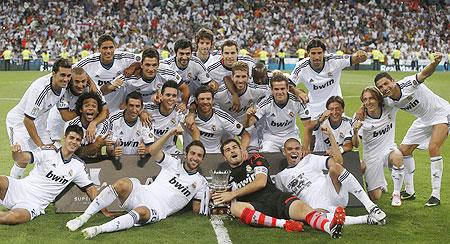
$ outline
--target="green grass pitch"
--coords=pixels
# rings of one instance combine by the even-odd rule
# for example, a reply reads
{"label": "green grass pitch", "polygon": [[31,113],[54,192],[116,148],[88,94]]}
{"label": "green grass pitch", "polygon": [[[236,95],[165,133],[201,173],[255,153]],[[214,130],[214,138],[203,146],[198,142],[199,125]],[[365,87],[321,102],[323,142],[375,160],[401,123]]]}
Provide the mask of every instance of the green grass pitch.
{"label": "green grass pitch", "polygon": [[[450,221],[450,182],[449,172],[450,148],[448,140],[442,150],[444,158],[444,171],[441,195],[441,206],[434,208],[425,208],[424,203],[428,199],[431,189],[429,160],[426,151],[418,151],[414,153],[416,163],[415,184],[417,199],[413,201],[404,201],[400,208],[394,208],[390,206],[390,193],[384,194],[378,204],[387,214],[387,224],[383,226],[372,226],[364,225],[344,227],[342,238],[334,241],[341,243],[377,243],[381,242],[398,243],[422,243],[426,242],[439,243],[447,243],[450,239],[449,229]],[[114,243],[216,243],[216,237],[208,219],[186,212],[181,213],[155,224],[115,233],[99,235],[94,241]],[[29,223],[17,226],[0,226],[0,237],[1,243],[46,243],[50,241],[54,243],[72,243],[76,241],[84,241],[80,232],[70,232],[64,227],[67,221],[77,216],[76,214],[54,214],[54,207],[50,204],[46,214],[37,218]],[[12,164],[5,124],[6,114],[17,103],[32,80],[44,74],[43,72],[0,72],[0,130],[0,174],[8,175]],[[234,243],[316,243],[326,241],[332,241],[329,236],[307,227],[303,233],[288,233],[280,229],[255,228],[242,225],[238,220],[226,220],[225,223],[231,239]],[[346,103],[345,113],[350,117],[361,103],[359,99],[360,91],[365,87],[373,84],[373,78],[376,73],[371,71],[344,71],[341,80],[341,86]],[[450,73],[436,73],[425,82],[436,94],[447,100],[450,100]],[[396,142],[400,143],[402,139],[414,118],[401,110],[397,118]],[[98,225],[109,220],[98,213],[86,226]],[[348,208],[346,214],[351,215],[366,214],[364,209]],[[397,80],[413,73],[391,72]],[[389,188],[392,192],[392,183],[390,179],[390,174],[386,172]]]}

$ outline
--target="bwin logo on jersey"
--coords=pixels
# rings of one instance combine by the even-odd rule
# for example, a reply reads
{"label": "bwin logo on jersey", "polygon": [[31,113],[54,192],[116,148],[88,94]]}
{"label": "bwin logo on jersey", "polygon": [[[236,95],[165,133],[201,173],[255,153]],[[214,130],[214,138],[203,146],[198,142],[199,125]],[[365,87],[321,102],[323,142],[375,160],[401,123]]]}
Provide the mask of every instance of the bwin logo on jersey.
{"label": "bwin logo on jersey", "polygon": [[139,143],[135,141],[124,141],[120,140],[120,146],[127,147],[138,147],[138,145]]}
{"label": "bwin logo on jersey", "polygon": [[331,79],[331,80],[325,83],[326,84],[318,85],[313,85],[313,90],[316,90],[323,89],[335,83],[334,79]]}
{"label": "bwin logo on jersey", "polygon": [[373,138],[377,137],[378,136],[383,135],[390,131],[392,129],[393,125],[391,122],[387,127],[379,131],[374,131],[373,134]]}
{"label": "bwin logo on jersey", "polygon": [[209,137],[210,138],[214,137],[214,134],[213,133],[203,132],[205,131],[200,131],[200,136]]}
{"label": "bwin logo on jersey", "polygon": [[50,171],[46,176],[47,178],[52,180],[56,182],[62,183],[63,185],[69,182],[68,181],[68,180],[64,178],[64,176],[61,177],[54,174],[53,175],[53,171]]}
{"label": "bwin logo on jersey", "polygon": [[401,108],[403,110],[407,110],[407,111],[412,109],[417,106],[417,105],[420,103],[417,99],[413,101],[408,103],[409,104]]}
{"label": "bwin logo on jersey", "polygon": [[276,122],[272,121],[271,124],[271,126],[280,127],[285,127],[290,125],[291,123],[292,125],[292,120],[287,120],[284,122]]}
{"label": "bwin logo on jersey", "polygon": [[173,177],[173,178],[169,180],[169,183],[173,185],[177,189],[187,197],[192,193],[186,188],[188,187],[184,186],[176,180],[176,177]]}
{"label": "bwin logo on jersey", "polygon": [[155,129],[154,131],[156,135],[162,136],[164,134],[168,132],[168,129]]}

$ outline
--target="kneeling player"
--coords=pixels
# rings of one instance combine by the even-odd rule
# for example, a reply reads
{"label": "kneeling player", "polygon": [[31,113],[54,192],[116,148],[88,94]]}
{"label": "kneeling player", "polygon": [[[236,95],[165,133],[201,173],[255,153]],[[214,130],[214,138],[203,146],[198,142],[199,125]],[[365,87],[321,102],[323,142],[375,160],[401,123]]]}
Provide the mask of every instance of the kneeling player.
{"label": "kneeling player", "polygon": [[[289,192],[294,194],[315,209],[330,213],[338,206],[346,206],[348,202],[348,193],[352,193],[365,207],[370,215],[358,216],[359,217],[346,216],[345,224],[384,224],[386,215],[380,208],[371,201],[355,177],[342,166],[343,160],[331,128],[327,126],[322,125],[321,129],[323,134],[329,138],[331,146],[330,157],[310,154],[302,158],[301,148],[301,144],[297,139],[293,138],[288,139],[284,145],[284,153],[288,162],[288,167],[276,175],[274,179],[276,187],[285,192]],[[325,170],[329,171],[326,175],[322,172]]]}
{"label": "kneeling player", "polygon": [[234,139],[229,139],[222,144],[221,151],[228,164],[227,168],[231,170],[230,181],[235,186],[232,192],[217,192],[213,193],[212,197],[215,202],[220,203],[229,202],[235,199],[237,200],[232,202],[230,211],[233,216],[240,218],[243,223],[251,225],[284,228],[288,231],[302,231],[302,224],[294,220],[304,220],[314,228],[319,229],[330,234],[334,238],[339,238],[341,234],[341,230],[345,219],[345,209],[341,207],[337,207],[332,221],[330,221],[314,210],[306,203],[291,194],[282,192],[275,187],[269,176],[269,163],[259,154],[253,154],[247,160],[243,160],[242,153],[239,143]]}
{"label": "kneeling player", "polygon": [[[157,222],[178,211],[185,207],[193,198],[201,200],[203,204],[207,204],[206,195],[207,181],[197,170],[203,159],[205,154],[205,149],[201,142],[197,141],[191,142],[186,148],[185,162],[184,163],[161,151],[167,140],[173,136],[182,132],[181,127],[177,127],[165,134],[148,148],[148,152],[152,155],[152,158],[162,167],[161,171],[153,183],[149,185],[141,185],[137,179],[133,178],[123,178],[103,190],[96,199],[95,198],[82,215],[72,220],[68,221],[66,226],[72,231],[76,230],[88,221],[91,216],[96,213],[102,208],[109,206],[117,198],[121,201],[122,207],[129,212],[102,225],[90,227],[82,230],[85,237],[89,239],[101,233],[118,231],[130,228],[137,224],[140,225]],[[200,201],[193,201],[193,209],[196,213],[200,208]]]}
{"label": "kneeling player", "polygon": [[[75,151],[79,148],[83,137],[83,129],[75,125],[67,128],[65,132],[65,141],[60,150],[38,148],[32,152],[26,151],[21,151],[20,145],[16,144],[11,146],[13,159],[21,166],[25,167],[28,163],[34,163],[35,166],[28,176],[22,179],[17,179],[7,176],[0,176],[0,204],[11,210],[7,212],[0,212],[0,224],[19,224],[27,222],[44,213],[45,209],[72,181],[85,191],[92,200],[97,196],[97,191],[92,182],[85,171],[84,162],[74,155]],[[105,209],[104,214],[109,214]]]}

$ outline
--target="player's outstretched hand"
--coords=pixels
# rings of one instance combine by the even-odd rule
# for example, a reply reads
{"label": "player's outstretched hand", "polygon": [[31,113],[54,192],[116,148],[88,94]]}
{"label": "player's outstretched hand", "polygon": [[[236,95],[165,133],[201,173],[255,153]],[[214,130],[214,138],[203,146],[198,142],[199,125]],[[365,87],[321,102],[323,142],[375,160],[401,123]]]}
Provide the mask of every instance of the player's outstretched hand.
{"label": "player's outstretched hand", "polygon": [[234,192],[227,191],[225,192],[214,192],[212,195],[213,202],[216,204],[219,204],[229,202],[235,198]]}
{"label": "player's outstretched hand", "polygon": [[361,127],[363,123],[359,120],[356,120],[353,124],[353,129],[356,131],[358,131]]}
{"label": "player's outstretched hand", "polygon": [[256,114],[256,107],[254,106],[252,106],[248,108],[246,112],[246,113],[248,116],[252,116]]}
{"label": "player's outstretched hand", "polygon": [[11,152],[14,153],[18,153],[22,152],[21,147],[20,145],[16,143],[16,144],[11,145]]}
{"label": "player's outstretched hand", "polygon": [[133,63],[123,71],[124,76],[128,78],[137,73],[140,73],[141,69],[141,63],[139,62],[135,62]]}
{"label": "player's outstretched hand", "polygon": [[441,52],[437,52],[433,54],[434,56],[434,63],[437,63],[438,64],[442,61],[443,55]]}
{"label": "player's outstretched hand", "polygon": [[329,125],[321,125],[320,130],[321,128],[321,130],[325,135],[329,137],[330,135],[331,137],[332,131]]}
{"label": "player's outstretched hand", "polygon": [[144,110],[145,111],[142,111],[139,115],[139,117],[141,121],[144,125],[145,126],[150,128],[152,124],[152,119],[151,115],[148,112]]}
{"label": "player's outstretched hand", "polygon": [[231,98],[232,96],[231,101],[232,99],[232,105],[231,110],[237,113],[240,109],[241,103],[240,105],[240,100],[238,95],[232,95]]}
{"label": "player's outstretched hand", "polygon": [[95,141],[96,132],[97,126],[94,122],[90,122],[86,131],[86,135],[85,136],[88,143],[91,143]]}
{"label": "player's outstretched hand", "polygon": [[185,112],[187,108],[186,109],[186,104],[185,104],[182,102],[178,103],[176,105],[176,111],[182,113],[184,113]]}
{"label": "player's outstretched hand", "polygon": [[183,135],[181,134],[185,131],[184,130],[181,125],[178,125],[178,126],[172,129],[171,132],[172,135]]}

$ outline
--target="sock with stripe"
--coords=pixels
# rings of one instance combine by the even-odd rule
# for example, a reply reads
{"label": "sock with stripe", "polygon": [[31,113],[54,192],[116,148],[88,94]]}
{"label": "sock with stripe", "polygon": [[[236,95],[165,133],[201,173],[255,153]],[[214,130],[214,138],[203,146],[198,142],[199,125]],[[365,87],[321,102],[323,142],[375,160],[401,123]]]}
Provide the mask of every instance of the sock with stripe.
{"label": "sock with stripe", "polygon": [[240,219],[242,223],[249,225],[255,226],[259,226],[274,227],[283,228],[286,221],[285,219],[278,219],[274,217],[268,216],[256,210],[248,209],[250,208],[245,208],[241,214]]}
{"label": "sock with stripe", "polygon": [[307,214],[305,218],[305,220],[312,228],[320,230],[325,232],[330,233],[330,221],[320,213],[319,213],[315,210],[313,210],[313,211]]}
{"label": "sock with stripe", "polygon": [[415,193],[414,184],[413,178],[414,178],[415,167],[415,163],[414,159],[412,155],[407,155],[409,156],[404,156],[403,160],[405,168],[404,181],[405,186],[405,190],[408,194],[412,194]]}
{"label": "sock with stripe", "polygon": [[372,208],[376,205],[370,200],[370,199],[367,194],[354,176],[349,172],[345,169],[343,169],[343,170],[339,176],[338,179],[344,189],[345,189],[350,193],[354,195],[364,206],[369,213]]}
{"label": "sock with stripe", "polygon": [[118,217],[106,223],[99,226],[100,233],[109,232],[113,232],[131,228],[132,227],[139,221],[139,215],[134,209],[127,214]]}
{"label": "sock with stripe", "polygon": [[436,157],[432,157],[430,158],[431,164],[431,168],[430,166],[431,172],[432,194],[431,195],[439,199],[440,199],[440,192],[441,184],[443,169],[443,160],[442,156],[438,156]]}
{"label": "sock with stripe", "polygon": [[112,185],[109,185],[103,189],[100,193],[90,204],[82,215],[79,217],[85,221],[83,222],[87,222],[88,219],[93,215],[98,212],[102,209],[107,207],[111,205],[117,197],[117,194]]}
{"label": "sock with stripe", "polygon": [[405,168],[404,166],[399,167],[393,166],[392,167],[391,175],[393,182],[393,188],[394,186],[393,193],[395,195],[400,195],[400,193],[403,183]]}

